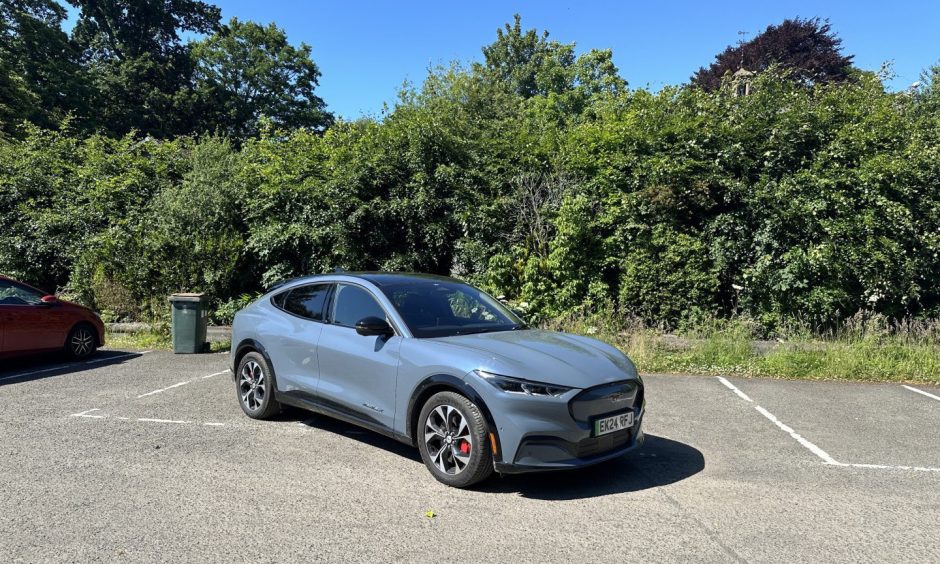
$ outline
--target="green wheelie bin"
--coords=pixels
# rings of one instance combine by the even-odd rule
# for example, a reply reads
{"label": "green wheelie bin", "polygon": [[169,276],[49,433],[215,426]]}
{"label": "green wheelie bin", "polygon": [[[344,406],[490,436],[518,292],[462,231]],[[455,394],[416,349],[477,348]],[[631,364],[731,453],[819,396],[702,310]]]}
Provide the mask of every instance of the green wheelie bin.
{"label": "green wheelie bin", "polygon": [[174,353],[183,354],[201,353],[208,350],[207,335],[208,305],[208,298],[203,293],[177,293],[171,295],[169,299],[172,309],[172,340]]}

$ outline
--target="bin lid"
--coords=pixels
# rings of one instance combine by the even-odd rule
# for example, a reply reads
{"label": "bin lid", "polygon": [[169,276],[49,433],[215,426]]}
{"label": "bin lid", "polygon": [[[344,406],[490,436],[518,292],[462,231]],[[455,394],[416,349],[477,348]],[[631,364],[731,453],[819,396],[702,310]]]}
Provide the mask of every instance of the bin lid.
{"label": "bin lid", "polygon": [[204,293],[175,293],[170,296],[169,301],[172,302],[199,302],[206,301],[207,299]]}

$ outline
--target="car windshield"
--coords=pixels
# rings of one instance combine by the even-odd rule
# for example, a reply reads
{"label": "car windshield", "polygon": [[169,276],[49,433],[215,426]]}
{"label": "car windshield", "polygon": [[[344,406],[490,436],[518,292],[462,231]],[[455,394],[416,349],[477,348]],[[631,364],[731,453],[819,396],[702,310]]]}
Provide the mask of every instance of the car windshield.
{"label": "car windshield", "polygon": [[524,322],[498,301],[485,293],[467,284],[442,280],[416,280],[412,282],[381,286],[382,290],[399,312],[413,335],[420,338],[439,337],[498,331],[507,331],[525,328]]}
{"label": "car windshield", "polygon": [[0,305],[33,305],[40,304],[43,294],[14,284],[7,281],[0,280]]}

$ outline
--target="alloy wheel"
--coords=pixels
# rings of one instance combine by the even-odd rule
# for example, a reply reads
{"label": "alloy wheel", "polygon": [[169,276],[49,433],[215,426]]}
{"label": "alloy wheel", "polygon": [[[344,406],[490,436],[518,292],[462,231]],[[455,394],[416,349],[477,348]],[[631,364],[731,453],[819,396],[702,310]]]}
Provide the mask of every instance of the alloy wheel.
{"label": "alloy wheel", "polygon": [[257,362],[251,360],[243,365],[239,378],[239,386],[240,396],[243,403],[250,411],[257,411],[262,407],[266,394],[267,385],[263,370]]}
{"label": "alloy wheel", "polygon": [[73,332],[70,344],[70,348],[73,355],[77,357],[82,357],[91,353],[94,348],[94,338],[90,330],[84,328],[80,328]]}
{"label": "alloy wheel", "polygon": [[439,405],[429,413],[425,425],[425,443],[433,464],[443,473],[454,475],[461,473],[469,464],[473,447],[473,441],[471,431],[462,413],[457,409],[449,405]]}

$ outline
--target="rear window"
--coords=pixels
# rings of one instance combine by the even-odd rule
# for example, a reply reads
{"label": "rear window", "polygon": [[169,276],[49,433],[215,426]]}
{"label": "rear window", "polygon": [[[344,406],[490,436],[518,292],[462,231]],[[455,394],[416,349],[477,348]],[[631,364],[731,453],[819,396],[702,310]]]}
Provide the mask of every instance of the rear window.
{"label": "rear window", "polygon": [[[325,302],[330,284],[316,284],[294,288],[287,292],[274,296],[275,304],[292,314],[315,321],[322,321]],[[279,298],[282,303],[277,303]]]}

